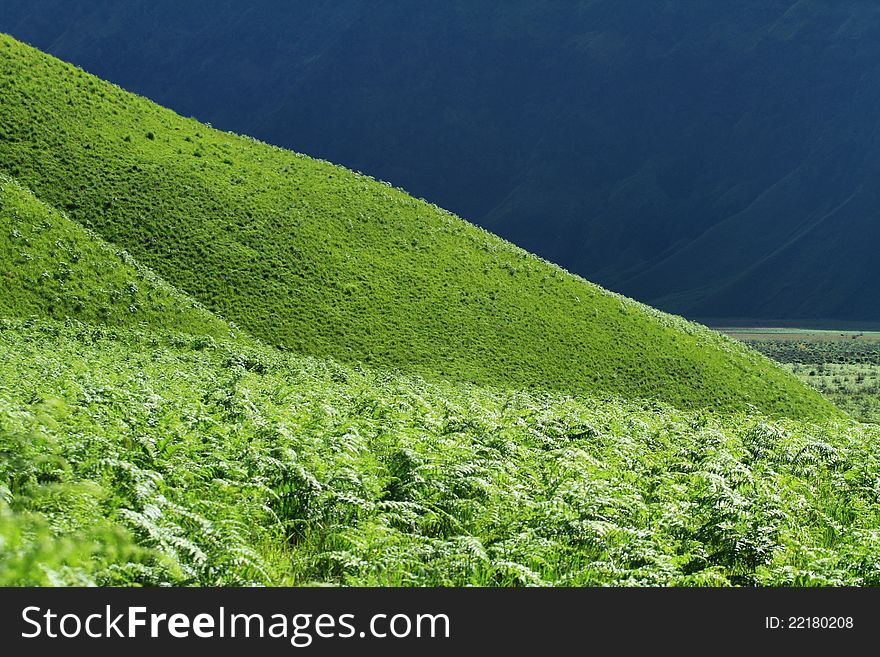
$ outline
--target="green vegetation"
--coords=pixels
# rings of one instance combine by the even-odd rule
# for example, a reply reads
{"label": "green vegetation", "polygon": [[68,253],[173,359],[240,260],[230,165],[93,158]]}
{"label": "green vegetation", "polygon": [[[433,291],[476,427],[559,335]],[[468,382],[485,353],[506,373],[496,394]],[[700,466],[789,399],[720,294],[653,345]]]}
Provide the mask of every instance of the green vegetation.
{"label": "green vegetation", "polygon": [[[0,36],[0,319],[0,584],[225,585],[269,584],[418,585],[880,585],[880,509],[877,484],[880,429],[849,421],[827,401],[758,353],[726,337],[597,288],[405,193],[351,172],[191,122]],[[40,200],[12,179],[29,184]]]}
{"label": "green vegetation", "polygon": [[553,393],[505,391],[378,372],[289,354],[239,341],[55,323],[0,322],[0,579],[3,583],[194,584],[285,584],[694,585],[880,585],[880,508],[876,478],[880,462],[880,429],[849,422],[812,424],[678,411],[665,405],[596,400]]}
{"label": "green vegetation", "polygon": [[45,317],[58,319],[73,318],[85,321],[102,322],[115,326],[139,326],[205,335],[223,336],[229,334],[229,328],[194,301],[185,297],[136,262],[124,251],[112,248],[97,236],[35,199],[32,194],[0,174],[0,256],[3,293],[0,297],[0,317]]}
{"label": "green vegetation", "polygon": [[880,150],[874,141],[876,108],[880,105],[880,4],[867,0],[568,0],[536,4],[535,0],[411,2],[276,2],[270,11],[254,11],[252,3],[211,0],[127,0],[120,2],[53,0],[3,0],[0,29],[188,115],[368,172],[463,213],[470,220],[581,275],[657,307],[698,318],[830,318],[880,322],[880,259],[873,254],[880,239],[875,171],[880,170]]}
{"label": "green vegetation", "polygon": [[880,423],[880,365],[862,365],[831,363],[820,363],[816,364],[787,364],[786,369],[806,383],[814,387],[837,406],[855,418],[863,422]]}
{"label": "green vegetation", "polygon": [[324,162],[218,131],[179,116],[6,37],[0,35],[0,169],[28,186],[43,200],[130,254],[171,284],[264,341],[304,354],[474,383],[659,400],[684,408],[705,407],[730,411],[754,409],[771,415],[824,418],[839,413],[825,400],[749,349],[706,329],[608,293],[402,191]]}
{"label": "green vegetation", "polygon": [[732,334],[779,363],[798,378],[815,388],[836,405],[858,420],[873,423],[880,423],[880,334],[873,332],[858,332],[791,330],[760,331],[744,329]]}

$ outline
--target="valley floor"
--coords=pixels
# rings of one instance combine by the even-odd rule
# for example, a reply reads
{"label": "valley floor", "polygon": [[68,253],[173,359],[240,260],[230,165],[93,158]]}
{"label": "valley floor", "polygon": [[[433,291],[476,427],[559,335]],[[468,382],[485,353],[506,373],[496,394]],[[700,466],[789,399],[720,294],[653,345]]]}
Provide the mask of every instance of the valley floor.
{"label": "valley floor", "polygon": [[788,328],[728,328],[723,331],[743,341],[782,365],[807,384],[815,388],[852,417],[863,422],[880,423],[880,332],[867,331],[820,330]]}

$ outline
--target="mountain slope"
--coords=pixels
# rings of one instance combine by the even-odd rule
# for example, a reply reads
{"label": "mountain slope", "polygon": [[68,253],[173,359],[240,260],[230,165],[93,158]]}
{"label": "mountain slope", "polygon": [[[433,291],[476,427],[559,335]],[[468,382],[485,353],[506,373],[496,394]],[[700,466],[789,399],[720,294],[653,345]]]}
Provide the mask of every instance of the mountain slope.
{"label": "mountain slope", "polygon": [[369,3],[356,0],[305,3],[130,0],[123,4],[100,1],[6,0],[0,28],[188,115],[375,174],[455,211],[526,248],[610,288],[689,317],[733,317],[880,320],[877,258],[863,256],[875,236],[880,200],[872,190],[880,165],[875,107],[880,103],[880,7],[871,1],[742,0],[698,3],[685,0],[586,0],[556,3],[447,1]]}
{"label": "mountain slope", "polygon": [[69,319],[104,323],[113,327],[142,326],[150,329],[219,336],[229,336],[229,327],[194,301],[187,298],[133,260],[128,254],[112,247],[62,214],[37,200],[31,193],[7,177],[0,175],[0,279],[3,292],[0,296],[0,318]]}
{"label": "mountain slope", "polygon": [[753,407],[763,412],[810,416],[837,415],[829,403],[753,352],[717,334],[608,293],[402,191],[327,163],[216,130],[179,116],[2,35],[0,39],[0,170],[18,178],[44,199],[130,253],[175,286],[266,341],[304,353],[502,386],[531,386],[663,400],[681,406],[739,409]]}

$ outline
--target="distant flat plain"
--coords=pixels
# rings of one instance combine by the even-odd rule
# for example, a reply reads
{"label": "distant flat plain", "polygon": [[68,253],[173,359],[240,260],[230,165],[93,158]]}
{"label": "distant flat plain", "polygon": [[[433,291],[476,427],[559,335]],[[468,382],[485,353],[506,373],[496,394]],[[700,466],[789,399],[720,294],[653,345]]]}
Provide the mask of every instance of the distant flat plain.
{"label": "distant flat plain", "polygon": [[779,363],[787,370],[816,389],[855,419],[865,422],[880,423],[880,330],[847,330],[783,327],[729,327],[717,326],[718,330],[749,345]]}

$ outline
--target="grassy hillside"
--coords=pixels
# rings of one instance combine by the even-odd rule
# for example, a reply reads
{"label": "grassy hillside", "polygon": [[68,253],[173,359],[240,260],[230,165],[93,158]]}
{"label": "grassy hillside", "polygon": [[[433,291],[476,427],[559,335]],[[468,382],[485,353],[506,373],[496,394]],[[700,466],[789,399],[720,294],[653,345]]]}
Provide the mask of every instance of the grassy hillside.
{"label": "grassy hillside", "polygon": [[838,414],[828,402],[753,352],[722,336],[608,293],[526,253],[436,207],[376,181],[317,160],[215,130],[179,116],[6,37],[0,35],[0,170],[21,180],[41,198],[124,249],[182,291],[266,341],[298,352],[485,384],[519,387],[529,386],[666,401],[679,406],[735,410],[754,408],[765,413],[820,417]]}
{"label": "grassy hillside", "polygon": [[515,393],[365,370],[229,341],[52,323],[31,325],[5,320],[0,324],[0,584],[182,584],[579,585],[785,585],[880,584],[880,495],[877,484],[880,429],[848,422],[814,425],[737,415],[719,418],[703,412],[681,412],[665,405],[607,401],[540,392]]}
{"label": "grassy hillside", "polygon": [[137,263],[125,252],[112,247],[62,214],[37,200],[31,193],[9,178],[0,175],[0,276],[3,292],[0,296],[0,317],[72,319],[105,323],[112,326],[142,326],[146,328],[227,337],[230,328],[193,300],[186,297]]}
{"label": "grassy hillside", "polygon": [[718,2],[687,0],[571,0],[536,4],[533,0],[401,2],[259,0],[260,11],[251,3],[211,0],[128,0],[124,1],[4,0],[0,29],[180,112],[388,179],[592,280],[663,309],[693,317],[880,320],[880,260],[873,255],[880,236],[880,191],[875,181],[880,170],[880,138],[874,117],[880,101],[880,4],[867,0],[745,0]]}

